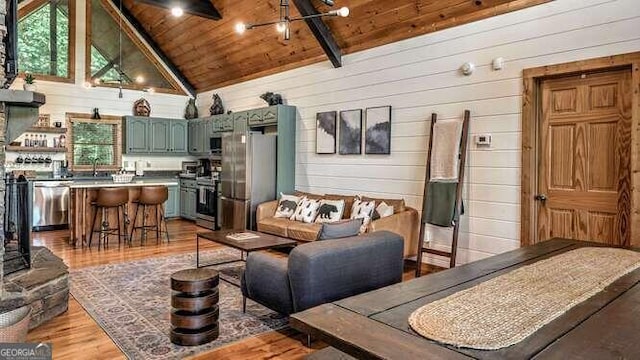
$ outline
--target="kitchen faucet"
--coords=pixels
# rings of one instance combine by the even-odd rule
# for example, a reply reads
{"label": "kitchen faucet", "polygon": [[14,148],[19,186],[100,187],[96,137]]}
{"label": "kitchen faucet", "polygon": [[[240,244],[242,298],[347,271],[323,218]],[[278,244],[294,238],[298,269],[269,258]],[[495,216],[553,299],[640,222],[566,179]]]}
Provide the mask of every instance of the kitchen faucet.
{"label": "kitchen faucet", "polygon": [[98,176],[97,167],[98,158],[95,158],[93,162],[93,177],[97,177]]}

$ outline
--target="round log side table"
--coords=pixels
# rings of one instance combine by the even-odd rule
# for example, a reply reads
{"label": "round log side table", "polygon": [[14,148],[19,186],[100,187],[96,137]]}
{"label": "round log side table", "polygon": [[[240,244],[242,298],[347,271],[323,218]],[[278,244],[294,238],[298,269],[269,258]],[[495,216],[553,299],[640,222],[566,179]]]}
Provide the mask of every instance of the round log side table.
{"label": "round log side table", "polygon": [[172,343],[185,346],[193,346],[205,344],[218,338],[219,334],[218,320],[219,316],[219,308],[218,304],[219,296],[218,288],[219,280],[219,273],[213,269],[200,268],[198,269],[189,269],[176,272],[171,277],[171,287],[173,291],[171,321],[172,326],[170,337]]}

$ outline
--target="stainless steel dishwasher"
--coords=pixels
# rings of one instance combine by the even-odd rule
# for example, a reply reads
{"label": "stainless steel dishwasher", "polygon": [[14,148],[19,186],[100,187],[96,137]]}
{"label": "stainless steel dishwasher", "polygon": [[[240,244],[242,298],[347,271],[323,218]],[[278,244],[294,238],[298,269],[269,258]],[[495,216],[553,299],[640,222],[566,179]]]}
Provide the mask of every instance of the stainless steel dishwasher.
{"label": "stainless steel dishwasher", "polygon": [[32,226],[34,231],[38,231],[60,229],[68,228],[69,220],[69,208],[70,204],[69,197],[71,181],[34,181],[33,193],[34,205]]}

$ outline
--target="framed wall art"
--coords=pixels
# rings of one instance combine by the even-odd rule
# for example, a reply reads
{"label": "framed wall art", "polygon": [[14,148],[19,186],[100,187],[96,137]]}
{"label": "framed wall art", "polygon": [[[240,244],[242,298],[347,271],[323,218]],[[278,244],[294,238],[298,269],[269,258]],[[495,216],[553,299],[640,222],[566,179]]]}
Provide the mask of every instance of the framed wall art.
{"label": "framed wall art", "polygon": [[355,110],[340,111],[339,122],[340,125],[339,130],[339,154],[344,155],[362,154],[362,109],[357,109]]}
{"label": "framed wall art", "polygon": [[316,114],[316,154],[336,154],[336,126],[337,114],[336,110],[331,112],[322,112]]}
{"label": "framed wall art", "polygon": [[385,106],[381,107],[366,108],[365,142],[365,154],[390,154],[391,128],[391,106]]}

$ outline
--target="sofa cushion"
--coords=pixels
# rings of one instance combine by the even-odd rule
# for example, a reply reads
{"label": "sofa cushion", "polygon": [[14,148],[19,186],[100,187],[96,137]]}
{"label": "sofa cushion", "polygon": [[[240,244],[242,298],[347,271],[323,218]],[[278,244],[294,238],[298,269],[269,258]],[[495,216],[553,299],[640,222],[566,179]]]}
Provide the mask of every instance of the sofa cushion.
{"label": "sofa cushion", "polygon": [[360,229],[360,233],[365,233],[372,219],[376,204],[375,201],[364,201],[358,198],[354,201],[351,215],[351,219],[362,219],[362,223]]}
{"label": "sofa cushion", "polygon": [[291,221],[287,228],[287,233],[289,238],[299,241],[314,241],[318,239],[319,234],[323,224],[317,223],[306,223],[294,221]]}
{"label": "sofa cushion", "polygon": [[363,223],[363,219],[359,218],[358,219],[346,220],[334,223],[323,223],[319,236],[319,240],[337,239],[342,238],[354,236],[359,235],[361,227]]}
{"label": "sofa cushion", "polygon": [[373,212],[372,218],[373,220],[377,220],[383,218],[388,217],[394,214],[394,207],[387,204],[385,202],[381,202],[375,209]]}
{"label": "sofa cushion", "polygon": [[313,223],[318,214],[318,210],[321,204],[321,200],[310,199],[308,198],[304,198],[299,204],[295,212],[290,219],[292,220],[299,221],[306,223]]}
{"label": "sofa cushion", "polygon": [[320,206],[318,210],[318,215],[315,221],[319,223],[332,222],[337,222],[342,219],[345,208],[345,201],[341,199],[339,200],[332,200],[322,199],[320,202]]}
{"label": "sofa cushion", "polygon": [[294,213],[298,205],[302,200],[304,198],[300,197],[281,193],[281,197],[278,204],[274,217],[279,218],[290,218]]}
{"label": "sofa cushion", "polygon": [[404,199],[384,199],[365,197],[361,197],[363,201],[375,201],[377,205],[378,204],[382,203],[380,202],[385,202],[388,206],[393,206],[394,210],[394,214],[396,214],[405,211],[405,203]]}
{"label": "sofa cushion", "polygon": [[257,225],[257,231],[279,236],[288,237],[287,229],[290,224],[295,222],[289,219],[281,218],[269,217],[259,221]]}
{"label": "sofa cushion", "polygon": [[354,199],[355,201],[355,196],[346,195],[332,194],[328,194],[323,196],[323,198],[327,200],[344,200],[345,204],[344,212],[342,217],[344,218],[342,219],[349,219],[351,214],[351,209],[353,205]]}

